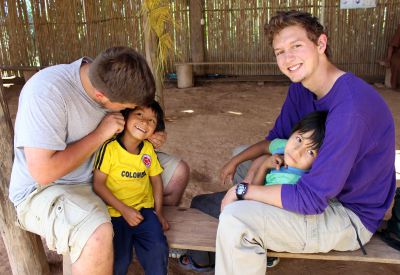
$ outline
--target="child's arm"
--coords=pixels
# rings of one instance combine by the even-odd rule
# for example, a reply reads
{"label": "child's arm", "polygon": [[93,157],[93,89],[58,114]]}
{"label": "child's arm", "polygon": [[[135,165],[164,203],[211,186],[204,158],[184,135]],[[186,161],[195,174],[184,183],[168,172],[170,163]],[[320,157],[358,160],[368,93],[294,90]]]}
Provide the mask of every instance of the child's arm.
{"label": "child's arm", "polygon": [[158,217],[162,226],[164,231],[166,231],[169,229],[169,225],[167,221],[164,217],[162,213],[163,197],[163,184],[162,179],[160,174],[155,176],[150,176],[150,180],[152,185],[155,204],[155,210]]}
{"label": "child's arm", "polygon": [[250,184],[257,184],[254,180],[259,170],[260,172],[260,167],[264,162],[269,155],[267,154],[259,157],[252,161],[252,162],[243,181],[244,182],[246,182]]}
{"label": "child's arm", "polygon": [[[223,184],[230,183],[234,180],[233,179],[237,166],[243,162],[247,160],[253,160],[265,154],[269,153],[268,149],[270,142],[266,140],[262,140],[243,151],[239,154],[231,158],[231,160],[226,163],[221,170],[220,174],[220,178]],[[256,171],[248,171],[247,175],[248,179],[252,179]]]}
{"label": "child's arm", "polygon": [[113,207],[120,212],[129,225],[134,226],[138,225],[139,223],[143,221],[143,217],[140,212],[135,209],[128,206],[115,197],[113,193],[107,188],[106,184],[107,174],[104,173],[97,169],[94,169],[94,177],[93,188],[96,194],[101,198],[109,205]]}
{"label": "child's arm", "polygon": [[267,155],[263,162],[259,167],[253,179],[252,184],[259,185],[263,185],[265,181],[265,177],[269,169],[275,169],[279,170],[282,165],[283,165],[284,161],[283,156],[276,154],[272,155]]}
{"label": "child's arm", "polygon": [[268,169],[269,168],[265,167],[265,162],[267,161],[264,161],[258,168],[252,181],[251,184],[258,185],[263,185],[265,181],[265,177],[267,173]]}

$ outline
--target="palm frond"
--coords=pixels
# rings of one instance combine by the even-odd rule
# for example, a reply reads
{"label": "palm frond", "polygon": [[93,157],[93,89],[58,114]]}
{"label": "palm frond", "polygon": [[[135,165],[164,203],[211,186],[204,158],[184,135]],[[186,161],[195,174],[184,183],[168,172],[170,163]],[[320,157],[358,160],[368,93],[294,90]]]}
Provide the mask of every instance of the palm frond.
{"label": "palm frond", "polygon": [[174,24],[169,5],[169,1],[163,0],[144,0],[142,8],[142,14],[147,17],[147,24],[145,27],[145,32],[149,35],[154,32],[157,40],[157,51],[156,60],[154,60],[153,69],[155,74],[159,76],[162,81],[168,64],[172,60],[173,52],[173,43],[171,34],[167,32],[167,27]]}

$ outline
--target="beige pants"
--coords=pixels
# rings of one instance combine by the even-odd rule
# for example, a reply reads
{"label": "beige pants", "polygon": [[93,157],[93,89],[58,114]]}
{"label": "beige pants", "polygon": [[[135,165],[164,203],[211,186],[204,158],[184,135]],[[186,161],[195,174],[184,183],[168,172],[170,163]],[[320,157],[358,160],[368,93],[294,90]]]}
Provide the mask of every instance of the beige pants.
{"label": "beige pants", "polygon": [[291,212],[266,204],[254,201],[237,201],[226,206],[219,219],[216,248],[216,262],[215,275],[225,275],[266,274],[266,259],[267,249],[279,252],[310,253],[327,252],[331,250],[346,251],[356,250],[360,248],[357,238],[356,229],[362,244],[368,243],[373,234],[367,230],[356,215],[351,211],[343,207],[341,203],[335,201],[331,201],[324,213],[317,215],[302,215]]}

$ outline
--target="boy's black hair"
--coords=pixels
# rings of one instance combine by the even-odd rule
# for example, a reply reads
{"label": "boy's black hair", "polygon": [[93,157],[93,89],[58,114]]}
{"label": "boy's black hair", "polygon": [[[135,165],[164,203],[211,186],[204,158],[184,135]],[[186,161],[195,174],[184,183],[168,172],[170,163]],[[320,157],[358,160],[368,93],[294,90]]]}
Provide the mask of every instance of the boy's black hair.
{"label": "boy's black hair", "polygon": [[301,134],[311,131],[313,131],[312,135],[308,138],[311,140],[311,149],[318,150],[322,145],[325,135],[325,129],[326,129],[325,125],[328,113],[327,111],[316,111],[308,114],[304,117],[296,124],[292,130],[292,134],[297,131]]}
{"label": "boy's black hair", "polygon": [[[157,101],[153,100],[153,101],[146,105],[139,106],[149,108],[156,114],[157,124],[154,132],[163,131],[165,130],[164,113],[163,109],[161,107]],[[133,109],[126,109],[122,111],[122,113],[125,119],[127,119],[128,115],[133,111],[137,108]]]}

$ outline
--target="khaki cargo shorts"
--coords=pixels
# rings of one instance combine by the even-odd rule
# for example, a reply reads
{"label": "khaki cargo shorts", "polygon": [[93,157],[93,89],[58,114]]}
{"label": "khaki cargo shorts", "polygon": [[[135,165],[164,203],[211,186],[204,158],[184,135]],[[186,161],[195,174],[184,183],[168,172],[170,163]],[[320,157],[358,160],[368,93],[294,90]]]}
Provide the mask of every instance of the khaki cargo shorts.
{"label": "khaki cargo shorts", "polygon": [[164,189],[165,189],[172,177],[174,172],[177,167],[177,166],[181,160],[180,158],[173,156],[170,155],[160,151],[157,151],[157,157],[160,163],[160,164],[163,168],[164,169],[161,175],[163,183]]}
{"label": "khaki cargo shorts", "polygon": [[48,248],[64,255],[69,254],[73,264],[78,258],[87,241],[97,227],[104,223],[110,222],[110,218],[106,207],[102,200],[93,192],[91,184],[78,184],[68,185],[54,184],[34,191],[21,203],[16,208],[19,223],[20,227],[26,230],[37,234],[45,238]]}

